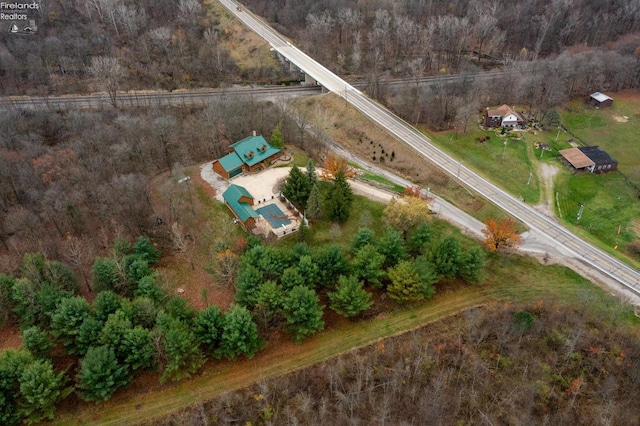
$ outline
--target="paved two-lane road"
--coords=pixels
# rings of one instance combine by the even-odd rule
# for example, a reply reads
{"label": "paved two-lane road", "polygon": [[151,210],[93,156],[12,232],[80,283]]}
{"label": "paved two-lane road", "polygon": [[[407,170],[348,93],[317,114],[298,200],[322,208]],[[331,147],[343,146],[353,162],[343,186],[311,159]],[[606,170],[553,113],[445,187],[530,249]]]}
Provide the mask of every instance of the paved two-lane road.
{"label": "paved two-lane road", "polygon": [[243,7],[238,11],[238,5],[229,0],[218,0],[224,5],[249,27],[271,44],[273,48],[327,89],[342,97],[363,113],[401,140],[409,145],[426,158],[469,187],[527,225],[534,231],[546,237],[548,244],[583,261],[594,269],[620,283],[624,294],[640,295],[640,273],[622,262],[579,238],[553,219],[543,214],[499,188],[466,167],[459,161],[454,159],[433,145],[430,140],[413,127],[368,97],[326,68],[292,45],[275,31]]}

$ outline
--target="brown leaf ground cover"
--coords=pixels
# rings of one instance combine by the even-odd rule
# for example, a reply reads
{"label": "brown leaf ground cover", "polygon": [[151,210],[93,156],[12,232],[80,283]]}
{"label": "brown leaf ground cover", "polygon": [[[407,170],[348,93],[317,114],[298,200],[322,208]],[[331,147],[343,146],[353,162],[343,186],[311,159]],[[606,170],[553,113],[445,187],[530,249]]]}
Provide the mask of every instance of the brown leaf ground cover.
{"label": "brown leaf ground cover", "polygon": [[180,411],[153,422],[160,425],[233,424],[494,424],[634,424],[640,415],[640,407],[634,402],[640,394],[640,344],[637,333],[625,328],[614,330],[615,325],[580,308],[540,301],[529,305],[500,304],[474,308],[393,338],[385,339],[338,357],[280,377],[262,380],[245,389],[226,393],[215,399]]}

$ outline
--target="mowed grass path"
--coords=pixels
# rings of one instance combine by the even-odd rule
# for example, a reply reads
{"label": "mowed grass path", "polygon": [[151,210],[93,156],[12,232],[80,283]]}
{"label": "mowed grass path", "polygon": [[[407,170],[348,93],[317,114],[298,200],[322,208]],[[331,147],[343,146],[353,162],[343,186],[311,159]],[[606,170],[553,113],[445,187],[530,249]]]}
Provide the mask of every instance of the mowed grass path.
{"label": "mowed grass path", "polygon": [[251,360],[209,362],[198,377],[178,383],[172,387],[139,395],[124,397],[116,394],[112,400],[98,405],[84,403],[73,413],[65,413],[55,420],[55,424],[134,424],[151,420],[175,410],[209,400],[227,391],[248,386],[255,382],[303,368],[353,349],[417,328],[475,306],[518,301],[554,300],[560,304],[585,303],[609,307],[607,312],[629,318],[631,311],[589,282],[568,269],[558,266],[542,266],[533,259],[506,255],[490,255],[487,281],[481,286],[474,287],[465,285],[454,286],[455,290],[441,292],[428,302],[367,321],[342,324],[339,328],[322,332],[300,345],[294,345],[287,340],[280,344],[272,344]]}

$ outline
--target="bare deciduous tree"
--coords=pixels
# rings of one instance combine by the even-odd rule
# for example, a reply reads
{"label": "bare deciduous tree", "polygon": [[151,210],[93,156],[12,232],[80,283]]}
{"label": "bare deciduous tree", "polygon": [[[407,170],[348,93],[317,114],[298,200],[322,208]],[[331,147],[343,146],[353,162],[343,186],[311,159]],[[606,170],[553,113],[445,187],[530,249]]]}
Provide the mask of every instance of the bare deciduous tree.
{"label": "bare deciduous tree", "polygon": [[147,17],[144,9],[139,9],[134,6],[129,6],[122,4],[118,4],[115,9],[117,20],[124,28],[128,37],[133,40],[139,33],[146,23]]}
{"label": "bare deciduous tree", "polygon": [[108,93],[110,101],[113,107],[117,107],[117,98],[116,96],[122,80],[126,74],[126,71],[117,58],[105,56],[92,57],[92,59],[88,71],[95,81],[96,86],[100,87]]}
{"label": "bare deciduous tree", "polygon": [[178,6],[178,20],[184,24],[191,24],[197,21],[197,17],[202,11],[202,6],[198,0],[180,0]]}

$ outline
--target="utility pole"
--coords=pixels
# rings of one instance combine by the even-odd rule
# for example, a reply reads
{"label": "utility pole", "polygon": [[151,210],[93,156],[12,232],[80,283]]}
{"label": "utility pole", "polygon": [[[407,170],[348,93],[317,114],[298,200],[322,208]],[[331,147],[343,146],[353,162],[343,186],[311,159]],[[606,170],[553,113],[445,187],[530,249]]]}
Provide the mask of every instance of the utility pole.
{"label": "utility pole", "polygon": [[531,185],[530,184],[532,177],[532,172],[530,172],[529,175],[528,182],[527,180],[527,185]]}
{"label": "utility pole", "polygon": [[555,141],[556,142],[558,141],[559,135],[561,128],[559,125],[557,135]]}
{"label": "utility pole", "polygon": [[580,203],[580,207],[577,216],[577,221],[580,221],[581,218],[583,213],[584,208],[584,204]]}

